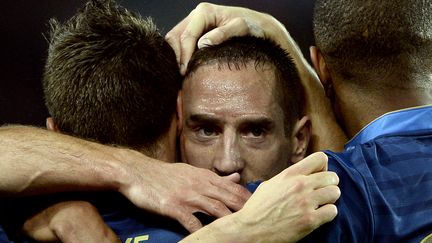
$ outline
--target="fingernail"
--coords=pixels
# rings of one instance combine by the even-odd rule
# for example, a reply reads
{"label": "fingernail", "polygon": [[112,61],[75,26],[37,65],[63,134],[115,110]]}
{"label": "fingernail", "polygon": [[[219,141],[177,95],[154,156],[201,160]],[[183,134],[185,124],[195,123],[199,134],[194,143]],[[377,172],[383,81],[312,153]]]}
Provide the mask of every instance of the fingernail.
{"label": "fingernail", "polygon": [[198,44],[198,48],[201,48],[213,45],[210,39],[206,38],[202,39],[201,39]]}
{"label": "fingernail", "polygon": [[180,72],[183,76],[184,75],[186,70],[185,71],[186,68],[184,63],[181,63],[180,66]]}

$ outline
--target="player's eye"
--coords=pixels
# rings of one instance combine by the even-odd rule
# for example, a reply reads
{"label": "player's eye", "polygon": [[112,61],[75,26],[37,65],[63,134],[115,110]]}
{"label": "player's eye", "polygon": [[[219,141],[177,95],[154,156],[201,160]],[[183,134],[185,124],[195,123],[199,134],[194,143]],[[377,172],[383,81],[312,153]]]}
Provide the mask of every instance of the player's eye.
{"label": "player's eye", "polygon": [[245,129],[243,133],[246,138],[257,139],[257,138],[261,138],[265,137],[266,133],[266,129],[265,129],[261,127],[256,126],[252,126]]}
{"label": "player's eye", "polygon": [[214,126],[200,126],[202,127],[197,127],[195,130],[198,137],[212,137],[217,136],[219,132],[218,131]]}

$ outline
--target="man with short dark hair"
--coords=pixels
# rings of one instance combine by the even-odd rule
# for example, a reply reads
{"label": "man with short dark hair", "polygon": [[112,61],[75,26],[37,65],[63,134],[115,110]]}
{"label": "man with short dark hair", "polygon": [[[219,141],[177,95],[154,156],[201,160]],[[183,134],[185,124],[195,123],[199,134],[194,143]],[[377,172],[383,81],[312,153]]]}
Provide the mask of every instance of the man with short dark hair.
{"label": "man with short dark hair", "polygon": [[245,184],[252,181],[269,179],[284,169],[304,158],[307,150],[310,134],[310,121],[304,114],[304,100],[302,87],[294,64],[287,53],[272,41],[254,37],[238,37],[226,41],[219,45],[207,47],[196,51],[190,61],[182,89],[183,99],[180,118],[182,118],[181,147],[183,161],[196,166],[206,168],[214,171],[221,175],[227,175],[237,172],[241,175],[241,183]]}
{"label": "man with short dark hair", "polygon": [[[176,100],[182,81],[173,50],[159,33],[151,19],[146,19],[117,5],[114,1],[89,1],[84,8],[63,25],[54,20],[50,21],[52,26],[49,51],[45,69],[43,82],[46,104],[52,117],[46,120],[50,129],[81,138],[96,141],[100,143],[131,148],[157,159],[169,162],[176,162],[176,135],[177,131]],[[115,193],[99,193],[94,196],[78,198],[88,200],[98,208],[107,225],[111,227],[122,242],[146,238],[154,242],[178,242],[187,232],[169,220],[152,216],[144,213]]]}
{"label": "man with short dark hair", "polygon": [[336,116],[351,139],[345,146],[345,151],[337,154],[329,152],[330,158],[329,168],[337,173],[341,178],[342,197],[338,204],[339,215],[335,220],[312,235],[321,241],[324,234],[327,240],[370,242],[412,241],[418,242],[432,232],[432,182],[429,178],[432,173],[432,122],[432,95],[431,65],[432,35],[432,1],[361,1],[357,0],[335,1],[317,0],[314,13],[314,30],[317,47],[311,49],[312,61],[327,94],[333,105]]}
{"label": "man with short dark hair", "polygon": [[173,50],[160,34],[151,19],[146,19],[117,5],[112,1],[90,1],[79,13],[62,25],[55,20],[51,20],[51,34],[49,50],[43,80],[46,105],[52,118],[48,120],[50,127],[59,129],[63,133],[86,139],[94,140],[100,143],[133,148],[153,157],[168,161],[175,161],[175,146],[172,142],[176,136],[176,101],[182,82]]}

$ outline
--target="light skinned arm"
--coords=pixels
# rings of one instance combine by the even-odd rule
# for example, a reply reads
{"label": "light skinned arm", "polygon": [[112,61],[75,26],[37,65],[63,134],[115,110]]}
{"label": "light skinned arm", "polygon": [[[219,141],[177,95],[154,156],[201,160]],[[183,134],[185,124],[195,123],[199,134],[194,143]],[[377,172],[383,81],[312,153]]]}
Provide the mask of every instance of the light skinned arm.
{"label": "light skinned arm", "polygon": [[339,179],[334,172],[327,172],[327,157],[324,153],[318,152],[293,165],[271,179],[261,184],[241,210],[232,214],[217,220],[185,238],[182,242],[283,242],[295,242],[301,239],[323,224],[332,220],[337,214],[337,209],[334,203],[340,196],[340,191],[337,186]]}
{"label": "light skinned arm", "polygon": [[224,216],[231,213],[230,209],[235,211],[241,208],[251,194],[241,186],[235,183],[239,178],[238,173],[225,178],[221,177],[208,170],[193,167],[189,165],[180,163],[165,163],[150,158],[138,152],[127,149],[110,147],[37,128],[21,126],[8,126],[0,128],[0,197],[7,197],[25,195],[31,195],[66,191],[111,190],[120,192],[139,208],[178,220],[185,228],[192,232],[202,227],[201,222],[192,214],[197,211],[205,212],[216,217]]}
{"label": "light skinned arm", "polygon": [[218,44],[234,36],[239,36],[250,35],[272,39],[288,52],[296,65],[304,87],[306,96],[306,113],[311,118],[312,124],[312,144],[310,144],[311,151],[318,151],[324,149],[329,149],[334,151],[338,151],[342,150],[347,138],[345,134],[337,123],[329,101],[326,97],[322,86],[316,74],[302,54],[298,46],[284,26],[276,19],[270,15],[245,8],[224,6],[207,3],[200,3],[188,16],[177,25],[167,34],[166,38],[175,51],[182,73],[186,71],[187,65],[196,47],[201,48],[208,45]]}

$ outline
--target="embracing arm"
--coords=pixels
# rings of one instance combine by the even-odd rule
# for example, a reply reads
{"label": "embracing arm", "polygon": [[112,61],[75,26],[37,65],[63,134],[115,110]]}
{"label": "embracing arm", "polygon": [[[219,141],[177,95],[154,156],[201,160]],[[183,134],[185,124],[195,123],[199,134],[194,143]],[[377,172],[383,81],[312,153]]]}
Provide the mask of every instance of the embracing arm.
{"label": "embracing arm", "polygon": [[306,92],[306,112],[312,121],[312,139],[311,150],[316,151],[324,149],[330,149],[336,151],[342,150],[347,138],[343,131],[337,123],[329,102],[325,96],[324,91],[315,72],[303,56],[298,46],[284,26],[276,19],[270,15],[245,8],[223,6],[206,3],[201,3],[183,20],[177,25],[167,34],[166,38],[175,51],[182,72],[184,73],[188,62],[197,45],[200,49],[208,45],[218,44],[234,36],[252,35],[271,39],[276,42],[290,54],[297,67]]}
{"label": "embracing arm", "polygon": [[18,126],[0,127],[0,197],[4,197],[50,193],[62,191],[107,190],[119,191],[137,206],[145,210],[176,219],[191,232],[195,231],[202,226],[200,221],[192,214],[197,211],[202,211],[219,218],[232,212],[228,209],[239,210],[250,195],[248,191],[233,181],[238,180],[238,175],[233,175],[226,178],[220,177],[208,170],[196,168],[186,164],[176,163],[165,163],[149,158],[138,152],[127,149],[110,147],[37,128]]}
{"label": "embracing arm", "polygon": [[116,162],[116,151],[121,157],[121,151],[94,143],[32,127],[18,126],[6,126],[0,128],[0,159],[1,163],[0,178],[0,196],[17,196],[43,194],[65,191],[84,190],[118,190],[122,183],[122,167]]}
{"label": "embracing arm", "polygon": [[182,242],[295,242],[301,239],[320,226],[334,219],[338,211],[334,204],[341,194],[337,186],[339,179],[334,172],[327,172],[327,156],[323,153],[315,153],[283,171],[271,179],[261,184],[242,209],[237,212],[217,220],[185,238]]}

